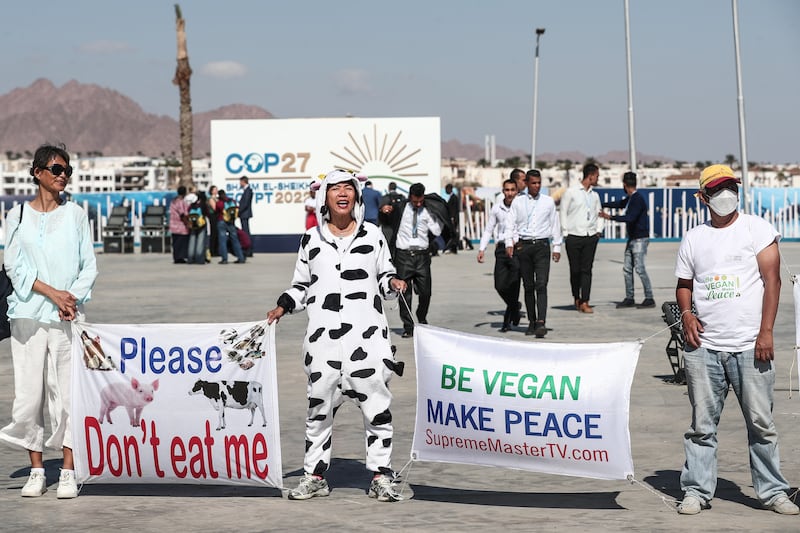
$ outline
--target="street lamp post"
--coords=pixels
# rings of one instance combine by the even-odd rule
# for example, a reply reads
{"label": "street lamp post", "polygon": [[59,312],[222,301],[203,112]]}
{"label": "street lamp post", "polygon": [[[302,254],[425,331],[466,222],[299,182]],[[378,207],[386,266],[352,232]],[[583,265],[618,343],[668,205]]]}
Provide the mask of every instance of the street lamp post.
{"label": "street lamp post", "polygon": [[629,0],[624,0],[625,26],[626,57],[627,73],[628,116],[629,143],[630,161],[630,169],[633,173],[637,171],[637,163],[635,142],[634,125],[633,91],[632,86],[631,54],[630,47],[629,1]]}
{"label": "street lamp post", "polygon": [[536,37],[535,60],[534,65],[534,84],[533,107],[532,132],[531,157],[530,166],[531,169],[535,168],[536,140],[537,111],[538,89],[538,76],[539,54],[539,46],[540,38],[545,32],[545,28],[539,28],[535,29]]}
{"label": "street lamp post", "polygon": [[745,213],[751,213],[749,180],[746,144],[746,133],[744,103],[740,55],[739,26],[738,7],[737,0],[732,0],[732,7],[734,38],[735,58],[737,85],[737,99],[739,132],[742,184],[742,194],[744,210]]}

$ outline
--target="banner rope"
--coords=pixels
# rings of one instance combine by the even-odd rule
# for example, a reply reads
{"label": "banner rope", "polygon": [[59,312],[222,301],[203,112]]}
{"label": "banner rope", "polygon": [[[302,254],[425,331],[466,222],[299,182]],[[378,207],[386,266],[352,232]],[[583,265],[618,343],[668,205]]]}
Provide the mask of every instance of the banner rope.
{"label": "banner rope", "polygon": [[401,469],[398,473],[395,474],[395,478],[399,478],[404,475],[404,472],[406,472],[405,477],[403,477],[400,487],[400,496],[404,498],[404,494],[409,485],[409,481],[411,469],[414,459],[410,457],[407,462]]}
{"label": "banner rope", "polygon": [[637,339],[640,343],[644,344],[645,342],[662,333],[668,330],[674,326],[680,323],[682,319],[679,317],[676,321],[661,329],[657,331],[651,335],[642,339]]}
{"label": "banner rope", "polygon": [[656,490],[650,486],[636,479],[633,475],[629,474],[626,479],[632,484],[636,484],[642,487],[659,498],[666,507],[673,511],[675,511],[677,507],[683,501],[677,499],[666,496]]}
{"label": "banner rope", "polygon": [[[405,307],[407,310],[412,321],[412,324],[416,325],[411,308],[406,300],[405,296],[403,295],[406,293],[399,293],[399,299]],[[412,290],[411,286],[407,286],[406,292]]]}

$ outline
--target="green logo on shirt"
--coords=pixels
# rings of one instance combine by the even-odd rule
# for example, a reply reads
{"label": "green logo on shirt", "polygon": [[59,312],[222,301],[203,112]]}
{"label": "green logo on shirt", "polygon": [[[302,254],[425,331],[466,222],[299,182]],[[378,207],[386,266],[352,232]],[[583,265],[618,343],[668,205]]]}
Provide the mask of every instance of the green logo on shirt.
{"label": "green logo on shirt", "polygon": [[741,293],[739,292],[740,284],[738,276],[719,275],[708,276],[703,280],[707,291],[707,300],[712,300],[731,299],[740,297]]}

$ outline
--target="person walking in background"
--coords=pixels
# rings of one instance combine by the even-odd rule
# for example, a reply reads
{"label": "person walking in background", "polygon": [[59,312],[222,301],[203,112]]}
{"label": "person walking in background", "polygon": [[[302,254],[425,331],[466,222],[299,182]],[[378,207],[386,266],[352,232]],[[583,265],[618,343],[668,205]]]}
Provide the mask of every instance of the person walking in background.
{"label": "person walking in background", "polygon": [[189,235],[190,231],[188,216],[188,205],[185,199],[187,192],[186,186],[179,186],[177,190],[177,196],[170,202],[169,213],[169,228],[171,235],[173,262],[177,264],[187,262],[188,254]]}
{"label": "person walking in background", "polygon": [[506,247],[506,253],[509,258],[516,257],[524,287],[525,301],[529,322],[526,334],[542,338],[547,334],[546,317],[548,304],[547,289],[549,277],[551,253],[550,244],[553,240],[552,260],[556,262],[560,261],[562,238],[560,224],[555,202],[548,196],[541,193],[541,173],[534,168],[526,173],[527,193],[515,196],[507,215],[507,222],[503,239]]}
{"label": "person walking in background", "polygon": [[[620,208],[625,209],[625,213],[621,215],[611,215],[600,211],[599,216],[607,220],[622,222],[626,223],[627,240],[624,255],[623,271],[625,287],[625,298],[615,306],[622,309],[627,307],[648,308],[655,307],[652,287],[645,266],[645,260],[649,243],[649,224],[648,207],[644,196],[637,192],[637,175],[633,172],[626,172],[623,177],[623,187],[626,195],[620,201],[605,202],[601,205],[605,208]],[[634,281],[633,276],[634,270],[639,277],[643,286],[644,300],[637,306],[634,299]]]}
{"label": "person walking in background", "polygon": [[393,373],[402,374],[402,366],[396,362],[389,338],[389,326],[380,300],[387,300],[406,290],[406,283],[397,277],[381,230],[373,224],[363,222],[364,209],[359,177],[349,172],[335,169],[312,185],[319,188],[317,207],[319,226],[307,230],[302,238],[290,288],[278,298],[277,306],[266,314],[270,325],[287,313],[295,313],[305,308],[308,313],[308,325],[303,346],[308,398],[304,475],[297,487],[287,494],[290,501],[329,496],[330,489],[324,476],[331,463],[331,445],[335,414],[346,398],[353,399],[363,416],[366,448],[366,467],[374,474],[367,495],[382,502],[395,502],[402,499],[395,484],[396,475],[391,466],[393,428],[390,408],[392,399],[388,384]]}
{"label": "person walking in background", "polygon": [[[247,235],[248,239],[252,244],[252,236],[249,223],[253,215],[252,210],[252,204],[253,192],[249,185],[249,181],[247,176],[240,177],[240,185],[242,189],[242,193],[238,203],[239,217],[241,224],[241,228]],[[248,248],[246,255],[248,257],[253,257],[252,248]]]}
{"label": "person walking in background", "polygon": [[[78,497],[72,449],[73,445],[70,415],[72,321],[83,319],[83,304],[88,301],[98,273],[90,225],[86,213],[79,205],[61,198],[73,172],[65,146],[42,145],[36,150],[29,172],[37,189],[35,199],[12,208],[7,216],[4,267],[15,289],[7,298],[11,332],[10,345],[14,376],[14,397],[10,424],[0,430],[0,441],[26,449],[31,465],[30,474],[21,492],[22,497],[39,497],[47,491],[43,454],[44,446],[63,450],[63,461],[57,492],[58,499]],[[53,435],[44,442],[44,408],[46,402]]]}
{"label": "person walking in background", "polygon": [[427,324],[427,315],[430,305],[432,289],[431,270],[431,252],[429,248],[429,233],[435,236],[441,235],[443,224],[436,220],[425,205],[425,186],[421,183],[414,183],[409,190],[409,198],[398,203],[393,203],[382,206],[382,212],[391,219],[390,223],[394,239],[388,246],[395,251],[393,255],[398,277],[408,284],[409,289],[401,295],[400,314],[403,324],[402,338],[409,338],[413,336],[413,328],[414,322],[411,314],[412,302],[412,289],[418,294],[419,302],[416,312],[417,321],[421,324]]}
{"label": "person walking in background", "polygon": [[209,243],[208,248],[212,257],[219,255],[218,248],[218,233],[217,224],[216,205],[218,198],[218,187],[213,185],[209,188],[208,199],[208,208],[209,218],[208,216],[210,230]]}
{"label": "person walking in background", "polygon": [[445,187],[445,195],[442,197],[446,200],[448,215],[455,232],[445,245],[444,253],[450,253],[457,254],[460,240],[460,210],[461,206],[460,191],[454,187],[450,182]]}
{"label": "person walking in background", "polygon": [[238,236],[237,229],[235,223],[238,208],[234,199],[227,196],[224,190],[219,190],[216,205],[216,212],[218,232],[218,248],[221,259],[218,263],[223,264],[228,264],[228,243],[230,241],[234,255],[237,257],[237,264],[245,263],[245,259]]}
{"label": "person walking in background", "polygon": [[[396,236],[394,233],[392,212],[394,212],[394,208],[406,201],[405,195],[397,191],[397,184],[393,181],[389,183],[387,188],[388,192],[382,197],[379,212],[379,222],[384,234],[386,242],[392,245],[395,241]],[[394,254],[393,246],[392,250]]]}
{"label": "person walking in background", "polygon": [[[724,165],[711,165],[701,172],[698,196],[700,202],[709,208],[710,221],[690,229],[684,236],[679,248],[675,271],[677,279],[676,295],[686,342],[684,357],[689,399],[692,407],[691,425],[684,435],[685,460],[680,479],[681,489],[686,493],[678,509],[679,514],[693,515],[708,507],[717,487],[717,437],[718,425],[728,391],[732,388],[739,402],[746,423],[753,488],[761,504],[779,514],[800,514],[800,510],[787,496],[790,487],[780,470],[778,435],[772,414],[775,373],[772,363],[775,355],[773,331],[779,300],[781,283],[780,274],[779,233],[763,218],[738,212],[738,181],[730,168]],[[691,312],[694,303],[697,315]]]}
{"label": "person walking in background", "polygon": [[312,189],[309,192],[309,197],[305,200],[304,204],[305,218],[305,226],[306,230],[316,226],[317,225],[316,208],[316,191]]}
{"label": "person walking in background", "polygon": [[510,179],[514,180],[517,190],[518,194],[524,194],[527,188],[526,179],[526,173],[523,169],[515,168],[510,173]]}
{"label": "person walking in background", "polygon": [[190,231],[188,249],[188,263],[193,264],[205,264],[208,236],[208,230],[210,215],[208,208],[208,202],[205,192],[201,191],[196,194],[187,195],[187,201],[191,201],[188,212],[188,218],[190,226]]}
{"label": "person walking in background", "polygon": [[518,325],[521,319],[519,296],[520,282],[518,259],[507,255],[504,240],[508,222],[508,215],[512,202],[517,195],[516,182],[512,179],[508,179],[503,182],[502,192],[504,196],[503,200],[494,204],[491,210],[480,241],[477,261],[483,264],[487,245],[495,232],[497,236],[495,251],[495,262],[493,275],[495,290],[506,305],[501,332],[507,332],[514,325]]}
{"label": "person walking in background", "polygon": [[371,181],[367,180],[364,185],[363,192],[363,198],[365,210],[365,220],[374,224],[378,225],[378,217],[382,195],[374,189]]}
{"label": "person walking in background", "polygon": [[583,313],[593,313],[593,309],[589,304],[592,280],[592,269],[597,246],[604,226],[604,221],[599,215],[602,207],[598,193],[592,189],[598,183],[599,171],[597,165],[589,163],[583,167],[583,178],[579,186],[566,190],[561,198],[560,209],[560,223],[565,237],[564,241],[570,268],[570,285],[576,309]]}

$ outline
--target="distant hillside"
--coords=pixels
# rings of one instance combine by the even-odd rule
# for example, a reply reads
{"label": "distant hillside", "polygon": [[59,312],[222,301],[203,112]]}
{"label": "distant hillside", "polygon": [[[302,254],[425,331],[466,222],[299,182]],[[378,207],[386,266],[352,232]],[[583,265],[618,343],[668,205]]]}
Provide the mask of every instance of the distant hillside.
{"label": "distant hillside", "polygon": [[[589,157],[593,157],[601,163],[608,163],[628,161],[628,151],[613,151],[602,154],[587,154],[577,151],[566,151],[555,153],[542,153],[537,155],[537,161],[546,161],[552,163],[561,160],[569,160],[579,165],[586,161]],[[462,158],[475,161],[485,158],[485,147],[477,144],[464,144],[457,140],[442,141],[442,158]],[[517,156],[527,163],[530,151],[516,150],[497,145],[496,150],[496,157],[502,161]],[[675,161],[668,157],[643,154],[637,152],[637,162],[644,164],[659,161],[663,163],[670,163]]]}
{"label": "distant hillside", "polygon": [[[15,89],[0,97],[0,153],[23,153],[34,150],[41,142],[63,142],[72,153],[99,152],[106,156],[143,154],[149,156],[175,153],[180,155],[178,122],[167,116],[146,113],[136,102],[119,92],[92,84],[83,84],[73,80],[58,88],[48,79],[38,79],[28,87]],[[213,110],[194,114],[193,126],[194,130],[193,148],[195,157],[202,157],[210,152],[210,121],[214,119],[266,119],[275,117],[268,111],[255,105],[232,104]],[[573,151],[566,152],[539,154],[536,159],[552,162],[569,159],[579,165],[591,155],[602,163],[628,160],[626,151],[617,151],[604,154],[585,154]],[[476,161],[485,157],[484,146],[476,144],[464,144],[457,140],[449,140],[441,143],[442,159],[462,158]],[[528,153],[498,145],[495,154],[502,160],[516,156],[527,162]],[[669,158],[641,154],[637,157],[642,164],[656,161],[671,162]]]}
{"label": "distant hillside", "polygon": [[[10,151],[21,153],[32,150],[43,142],[63,142],[72,153],[101,152],[105,156],[145,154],[152,157],[173,152],[180,154],[178,121],[168,117],[146,113],[136,102],[118,92],[92,84],[82,84],[72,80],[59,88],[46,79],[39,79],[28,87],[16,89],[0,97],[0,152],[5,153]],[[217,119],[273,118],[272,114],[260,107],[236,104],[201,113],[195,113],[193,120],[193,148],[195,156],[201,157],[210,151],[210,120]]]}

